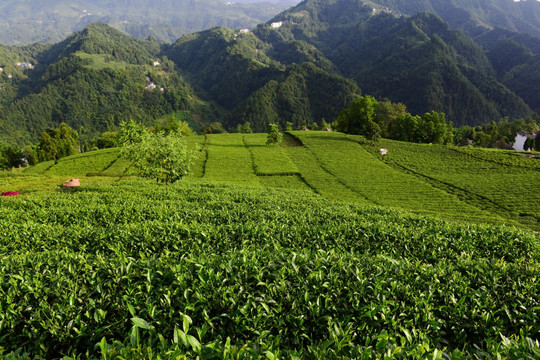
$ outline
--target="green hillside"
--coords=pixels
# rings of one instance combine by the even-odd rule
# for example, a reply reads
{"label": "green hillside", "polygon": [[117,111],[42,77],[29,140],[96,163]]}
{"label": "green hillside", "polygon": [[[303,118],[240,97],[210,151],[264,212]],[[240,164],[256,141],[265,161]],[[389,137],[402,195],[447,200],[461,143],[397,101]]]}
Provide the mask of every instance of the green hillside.
{"label": "green hillside", "polygon": [[[231,134],[188,137],[188,145],[204,145],[193,174],[169,188],[130,176],[129,163],[118,157],[118,149],[109,149],[72,156],[20,171],[0,173],[0,191],[21,191],[22,196],[0,197],[0,356],[11,358],[142,358],[234,358],[367,359],[400,358],[469,359],[482,352],[484,358],[535,358],[540,354],[539,301],[540,242],[537,220],[538,159],[522,157],[515,153],[382,141],[389,153],[382,159],[377,148],[357,142],[358,138],[338,133],[294,132],[286,135],[283,146],[265,146],[266,134]],[[58,184],[75,175],[81,177],[81,187],[72,191],[59,190]],[[518,211],[528,215],[526,221],[512,216]]]}
{"label": "green hillside", "polygon": [[493,0],[448,0],[444,1],[436,0],[370,0],[366,2],[378,9],[389,9],[397,13],[411,15],[421,12],[430,12],[438,15],[454,28],[459,28],[473,35],[481,34],[489,29],[498,28],[540,36],[540,5],[535,1]]}
{"label": "green hillside", "polygon": [[530,118],[538,108],[538,59],[540,40],[530,35],[495,28],[474,38],[452,28],[440,18],[430,12],[401,17],[389,11],[375,11],[363,2],[347,0],[324,1],[308,0],[250,31],[220,27],[180,37],[174,44],[159,44],[155,39],[139,40],[102,23],[93,23],[56,44],[21,47],[0,47],[0,90],[4,96],[0,97],[0,141],[21,147],[38,141],[42,132],[65,122],[79,132],[81,143],[89,142],[103,132],[116,129],[121,121],[132,119],[150,126],[163,118],[179,112],[199,129],[218,121],[228,131],[248,122],[255,131],[265,131],[270,122],[278,123],[283,130],[289,121],[296,129],[310,124],[335,121],[339,113],[361,94],[403,103],[413,115],[434,111],[445,113],[445,118],[456,126],[486,124],[506,118],[510,120]]}
{"label": "green hillside", "polygon": [[102,23],[91,24],[55,45],[36,45],[25,47],[0,47],[0,91],[6,96],[0,97],[0,141],[20,146],[36,143],[45,128],[55,128],[63,121],[79,132],[82,142],[89,142],[102,132],[115,129],[121,121],[133,119],[151,126],[162,118],[181,111],[199,129],[213,122],[220,122],[227,131],[249,122],[255,131],[265,131],[270,122],[278,123],[283,128],[290,121],[296,129],[309,124],[335,121],[338,115],[353,99],[362,94],[404,103],[413,115],[432,111],[443,112],[456,126],[485,124],[507,117],[511,120],[530,117],[539,106],[537,98],[537,67],[540,42],[533,37],[497,30],[483,35],[482,47],[464,33],[453,29],[434,14],[423,13],[408,17],[377,11],[361,2],[338,0],[330,2],[308,0],[250,31],[220,27],[184,36],[172,44],[159,44],[155,39],[139,40]]}
{"label": "green hillside", "polygon": [[[191,87],[182,77],[172,62],[159,56],[159,45],[152,41],[139,40],[124,34],[104,24],[91,24],[83,30],[74,34],[62,42],[51,46],[36,46],[28,48],[6,48],[6,58],[0,60],[8,66],[0,75],[0,87],[4,86],[9,95],[6,102],[0,100],[0,141],[21,145],[37,142],[44,129],[57,127],[59,123],[65,122],[78,131],[81,140],[88,140],[107,130],[113,129],[123,120],[135,119],[149,125],[155,123],[157,119],[178,110],[186,111],[192,117],[196,116],[204,119],[211,110],[207,103],[200,100]],[[28,61],[34,67],[25,69],[15,64]],[[156,88],[147,88],[152,83]]]}
{"label": "green hillside", "polygon": [[[198,146],[203,150],[195,164],[192,178],[231,184],[243,184],[265,188],[283,188],[312,191],[330,200],[399,209],[458,222],[505,224],[540,230],[538,193],[540,164],[536,158],[527,158],[512,152],[417,144],[386,140],[379,144],[390,152],[382,158],[377,148],[356,141],[356,137],[338,133],[296,131],[288,133],[284,147],[270,147],[266,145],[266,134],[225,134],[188,137],[190,146]],[[89,175],[130,176],[129,163],[119,157],[118,149],[108,149],[62,158],[57,163],[47,162],[28,169],[24,173],[72,177]],[[24,187],[25,193],[32,190]]]}

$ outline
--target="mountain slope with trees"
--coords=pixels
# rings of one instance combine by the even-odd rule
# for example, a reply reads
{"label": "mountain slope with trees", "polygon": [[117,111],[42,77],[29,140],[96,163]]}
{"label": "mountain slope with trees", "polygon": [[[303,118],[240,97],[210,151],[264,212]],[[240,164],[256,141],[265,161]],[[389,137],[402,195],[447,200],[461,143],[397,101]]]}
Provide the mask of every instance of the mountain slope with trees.
{"label": "mountain slope with trees", "polygon": [[[55,127],[63,121],[76,130],[82,139],[88,139],[116,126],[122,121],[132,119],[149,124],[153,123],[157,118],[178,110],[185,110],[191,113],[204,114],[207,106],[199,100],[189,85],[179,74],[173,63],[165,58],[154,57],[150,50],[154,44],[130,37],[104,24],[93,24],[64,41],[19,61],[34,61],[31,69],[23,69],[15,64],[9,65],[18,71],[12,75],[7,68],[0,76],[6,87],[11,93],[11,101],[3,103],[0,109],[0,120],[1,140],[22,144],[35,141],[45,129]],[[17,58],[17,53],[12,52],[12,59]]]}
{"label": "mountain slope with trees", "polygon": [[472,36],[477,36],[490,29],[501,28],[517,32],[540,36],[540,5],[537,1],[491,0],[369,0],[364,2],[371,4],[378,11],[391,11],[398,14],[411,15],[421,12],[429,12],[439,16],[452,27],[464,30]]}
{"label": "mountain slope with trees", "polygon": [[[231,130],[244,125],[255,131],[265,131],[269,123],[274,122],[285,128],[288,123],[297,128],[314,124],[333,123],[352,100],[363,94],[404,104],[413,116],[435,111],[442,114],[456,126],[486,124],[506,117],[510,120],[530,117],[539,107],[536,95],[539,83],[537,75],[540,40],[533,36],[500,29],[491,30],[474,39],[459,30],[454,30],[438,16],[423,12],[412,16],[399,16],[387,9],[379,11],[368,1],[344,0],[307,0],[251,31],[218,27],[181,37],[174,44],[160,44],[153,38],[142,40],[124,34],[105,24],[92,24],[55,45],[38,44],[25,47],[0,46],[0,88],[6,95],[0,102],[0,140],[21,144],[35,142],[46,128],[53,128],[64,122],[76,130],[82,139],[94,137],[101,132],[115,128],[123,120],[134,119],[149,125],[175,112],[182,111],[182,120],[194,122],[213,131]],[[21,65],[28,62],[32,69]]]}
{"label": "mountain slope with trees", "polygon": [[449,25],[436,16],[428,13],[423,13],[409,17],[400,17],[384,12],[376,12],[364,3],[347,0],[335,0],[331,2],[313,0],[304,2],[274,18],[272,22],[280,21],[283,25],[277,30],[282,36],[269,36],[262,32],[260,25],[255,31],[274,44],[281,42],[305,41],[318,48],[339,70],[344,76],[354,79],[363,91],[379,97],[388,97],[393,101],[405,103],[412,112],[420,114],[432,110],[445,112],[448,119],[458,125],[482,123],[507,116],[514,117],[524,117],[532,114],[529,106],[496,78],[496,73],[483,49],[464,33],[450,29]]}

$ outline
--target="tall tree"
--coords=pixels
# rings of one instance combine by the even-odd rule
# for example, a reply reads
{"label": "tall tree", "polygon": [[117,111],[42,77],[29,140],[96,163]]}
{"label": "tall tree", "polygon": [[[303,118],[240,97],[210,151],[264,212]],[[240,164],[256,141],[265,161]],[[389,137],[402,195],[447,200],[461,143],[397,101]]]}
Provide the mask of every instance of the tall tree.
{"label": "tall tree", "polygon": [[170,133],[166,135],[162,133],[147,133],[140,138],[140,142],[125,143],[121,150],[121,155],[132,161],[134,168],[138,170],[139,174],[144,177],[152,178],[159,182],[165,183],[167,190],[169,189],[169,184],[173,183],[181,179],[189,173],[193,162],[197,154],[195,150],[189,149],[182,136],[176,133]]}
{"label": "tall tree", "polygon": [[366,136],[372,132],[373,127],[371,123],[375,121],[375,114],[378,106],[378,102],[374,97],[367,95],[368,96],[363,96],[351,102],[349,106],[340,113],[337,119],[337,130],[347,133]]}

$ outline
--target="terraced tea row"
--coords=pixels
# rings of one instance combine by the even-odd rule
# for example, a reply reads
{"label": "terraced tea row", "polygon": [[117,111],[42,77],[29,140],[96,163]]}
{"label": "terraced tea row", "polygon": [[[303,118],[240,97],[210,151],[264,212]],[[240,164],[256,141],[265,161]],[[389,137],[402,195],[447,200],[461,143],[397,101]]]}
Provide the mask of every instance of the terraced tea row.
{"label": "terraced tea row", "polygon": [[340,182],[374,204],[389,207],[397,207],[420,213],[443,214],[450,218],[461,220],[474,220],[483,222],[502,223],[503,219],[460,200],[455,196],[439,189],[433,187],[424,181],[386,165],[377,158],[368,152],[355,141],[343,134],[337,133],[319,133],[295,132],[294,135],[298,137],[326,170],[340,180]]}
{"label": "terraced tea row", "polygon": [[437,180],[434,185],[450,191],[461,192],[461,198],[473,205],[480,207],[487,207],[492,212],[509,219],[513,219],[536,230],[540,230],[540,193],[540,175],[537,159],[511,155],[507,152],[456,148],[434,145],[424,145],[384,140],[381,145],[388,148],[389,152],[386,160],[389,164],[396,164],[412,171],[422,177]]}
{"label": "terraced tea row", "polygon": [[[284,188],[313,191],[331,200],[405,209],[413,212],[434,215],[447,219],[483,223],[504,223],[510,225],[524,225],[534,229],[540,229],[538,213],[540,213],[538,159],[523,157],[514,153],[413,144],[384,140],[379,144],[388,149],[390,154],[383,158],[376,148],[359,144],[354,137],[338,133],[300,131],[285,135],[292,146],[266,146],[266,134],[224,134],[186,137],[187,146],[201,150],[193,166],[191,177],[213,181],[247,184],[269,188]],[[25,171],[29,173],[71,177],[90,175],[123,176],[130,174],[130,162],[118,157],[118,149],[108,149],[68,157],[55,162],[42,163]]]}

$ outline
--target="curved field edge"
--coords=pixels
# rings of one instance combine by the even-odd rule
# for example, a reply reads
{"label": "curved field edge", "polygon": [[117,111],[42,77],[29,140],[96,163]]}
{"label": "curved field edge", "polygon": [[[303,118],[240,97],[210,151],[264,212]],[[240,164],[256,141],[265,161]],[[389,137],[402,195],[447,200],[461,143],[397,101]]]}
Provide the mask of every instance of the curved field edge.
{"label": "curved field edge", "polygon": [[[425,181],[442,190],[454,194],[466,203],[535,230],[540,230],[540,211],[538,190],[540,186],[540,175],[538,167],[539,159],[525,158],[516,153],[505,151],[450,147],[438,145],[416,144],[387,140],[383,140],[380,145],[388,149],[388,154],[382,160],[387,164],[408,173],[414,174]],[[375,155],[375,150],[367,149]]]}
{"label": "curved field edge", "polygon": [[44,358],[122,356],[174,356],[226,358],[231,352],[245,359],[272,355],[278,358],[381,358],[388,356],[407,358],[443,357],[470,358],[478,354],[534,356],[538,353],[540,302],[540,246],[537,234],[498,226],[449,224],[436,219],[373,207],[334,203],[309,192],[265,189],[257,186],[228,186],[213,182],[185,181],[171,187],[169,192],[150,181],[128,180],[115,182],[93,177],[76,192],[45,192],[1,200],[0,247],[0,351]]}
{"label": "curved field edge", "polygon": [[334,177],[351,192],[355,193],[357,197],[363,198],[365,202],[382,206],[402,209],[416,213],[436,216],[457,222],[502,223],[517,225],[513,220],[507,219],[473,204],[469,204],[453,194],[409,173],[380,161],[382,158],[372,156],[372,151],[379,151],[374,149],[367,149],[355,141],[353,137],[340,133],[310,132],[297,131],[289,133],[298,139],[326,172]]}
{"label": "curved field edge", "polygon": [[[382,159],[378,152],[379,148],[359,144],[354,136],[337,133],[297,131],[286,133],[283,146],[266,146],[266,134],[217,134],[186,137],[187,146],[199,149],[199,155],[194,164],[191,178],[239,184],[256,185],[266,188],[285,188],[312,191],[334,201],[350,202],[365,205],[379,205],[442,218],[449,221],[500,224],[528,227],[535,230],[540,230],[537,188],[540,186],[536,159],[530,159],[503,151],[483,151],[474,149],[404,143],[383,139],[378,145],[389,149],[390,153]],[[26,169],[23,174],[43,174],[53,176],[79,177],[83,175],[121,177],[133,174],[128,161],[118,157],[118,149],[107,149],[78,155]]]}

